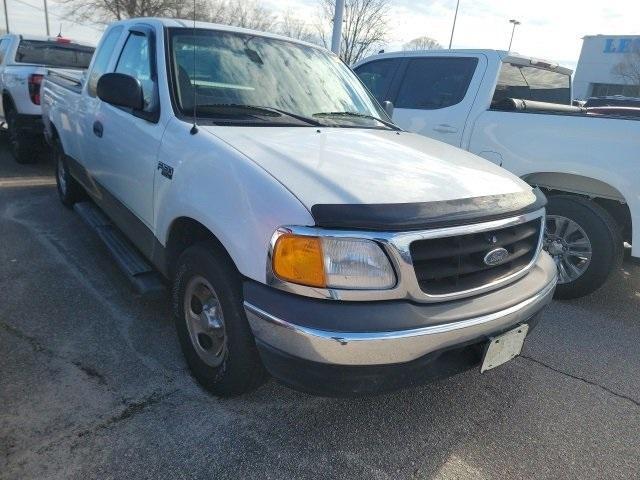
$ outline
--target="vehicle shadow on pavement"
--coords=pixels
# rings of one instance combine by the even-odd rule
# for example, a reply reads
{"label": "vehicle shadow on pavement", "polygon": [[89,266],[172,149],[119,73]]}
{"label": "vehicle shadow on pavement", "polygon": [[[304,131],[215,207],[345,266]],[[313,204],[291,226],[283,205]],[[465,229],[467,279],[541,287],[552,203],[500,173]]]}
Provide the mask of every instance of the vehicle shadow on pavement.
{"label": "vehicle shadow on pavement", "polygon": [[[74,213],[58,203],[54,185],[30,185],[0,187],[0,354],[3,364],[0,371],[0,459],[4,478],[499,478],[633,477],[640,468],[636,447],[640,437],[639,404],[640,339],[638,267],[628,264],[600,291],[586,299],[553,303],[528,341],[523,357],[482,375],[475,370],[425,386],[377,396],[348,399],[320,398],[293,391],[271,380],[251,394],[231,399],[218,399],[203,391],[190,377],[175,336],[168,299],[148,300],[136,295],[97,238]],[[51,164],[15,167],[6,152],[0,152],[0,179],[51,177]]]}

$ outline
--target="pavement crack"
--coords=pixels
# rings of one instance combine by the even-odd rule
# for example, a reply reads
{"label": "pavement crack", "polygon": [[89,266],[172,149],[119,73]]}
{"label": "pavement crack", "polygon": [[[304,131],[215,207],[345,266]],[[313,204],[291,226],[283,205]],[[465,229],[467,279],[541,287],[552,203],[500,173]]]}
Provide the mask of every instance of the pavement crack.
{"label": "pavement crack", "polygon": [[107,383],[105,376],[92,367],[87,365],[81,364],[83,363],[76,361],[71,362],[82,371],[89,377],[96,380],[100,385],[106,385]]}
{"label": "pavement crack", "polygon": [[555,372],[598,388],[618,398],[629,401],[639,408],[640,406],[640,401],[621,393],[615,391],[607,387],[582,377],[568,373],[534,358],[524,355],[520,355],[521,358],[525,359],[544,367]]}
{"label": "pavement crack", "polygon": [[3,321],[0,321],[0,327],[16,337],[28,343],[35,352],[42,353],[48,357],[53,358],[70,363],[79,369],[88,377],[96,381],[101,385],[107,385],[106,377],[94,368],[79,361],[73,361],[62,355],[46,347],[34,337],[30,336],[18,329]]}
{"label": "pavement crack", "polygon": [[0,326],[11,334],[25,341],[31,346],[34,351],[44,353],[50,356],[56,356],[55,352],[54,352],[40,343],[37,339],[26,334],[20,330],[7,323],[3,321],[0,322]]}
{"label": "pavement crack", "polygon": [[179,391],[179,389],[175,389],[163,394],[153,393],[137,401],[126,403],[124,409],[118,413],[108,418],[104,421],[90,428],[77,433],[77,437],[82,437],[108,428],[123,421],[129,420],[152,406],[157,404]]}

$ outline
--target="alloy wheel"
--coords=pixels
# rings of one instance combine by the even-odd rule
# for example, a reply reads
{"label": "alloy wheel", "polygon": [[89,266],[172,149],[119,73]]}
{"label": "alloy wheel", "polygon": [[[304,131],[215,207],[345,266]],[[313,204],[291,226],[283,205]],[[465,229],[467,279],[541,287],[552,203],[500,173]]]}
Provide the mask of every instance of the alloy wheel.
{"label": "alloy wheel", "polygon": [[558,283],[563,284],[573,282],[585,273],[590,264],[592,256],[592,245],[584,229],[576,222],[566,217],[557,215],[547,215],[543,247],[553,257],[558,269]]}

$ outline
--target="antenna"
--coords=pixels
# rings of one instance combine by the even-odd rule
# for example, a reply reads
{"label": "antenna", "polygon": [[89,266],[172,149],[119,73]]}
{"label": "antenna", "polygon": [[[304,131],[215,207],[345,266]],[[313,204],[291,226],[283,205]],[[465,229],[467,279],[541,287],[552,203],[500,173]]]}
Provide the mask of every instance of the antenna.
{"label": "antenna", "polygon": [[193,0],[193,90],[194,94],[193,103],[193,125],[190,131],[190,135],[194,135],[198,132],[197,119],[197,85],[195,81],[196,77],[196,15],[196,0]]}
{"label": "antenna", "polygon": [[59,34],[58,32],[57,38],[62,38],[62,23],[60,23]]}

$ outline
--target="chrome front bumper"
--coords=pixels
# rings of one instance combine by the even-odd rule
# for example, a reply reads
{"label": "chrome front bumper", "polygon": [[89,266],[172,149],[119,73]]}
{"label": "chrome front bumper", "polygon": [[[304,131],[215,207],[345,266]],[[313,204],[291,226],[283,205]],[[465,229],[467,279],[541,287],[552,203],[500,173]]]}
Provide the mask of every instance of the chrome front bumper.
{"label": "chrome front bumper", "polygon": [[[323,330],[301,326],[283,320],[245,301],[244,305],[250,325],[257,340],[271,347],[298,358],[314,362],[336,365],[354,366],[395,364],[409,362],[432,352],[488,337],[494,333],[503,331],[514,325],[525,322],[541,311],[552,299],[557,281],[556,273],[553,273],[553,280],[545,285],[538,293],[517,304],[495,312],[461,320],[407,330],[375,332],[343,332]],[[375,308],[365,304],[361,308]]]}

